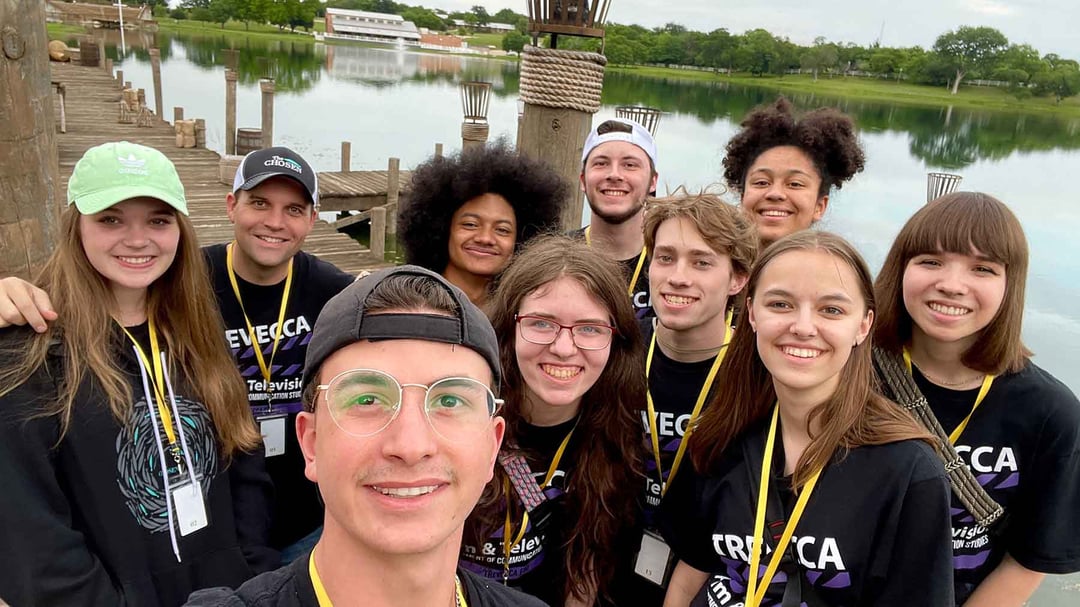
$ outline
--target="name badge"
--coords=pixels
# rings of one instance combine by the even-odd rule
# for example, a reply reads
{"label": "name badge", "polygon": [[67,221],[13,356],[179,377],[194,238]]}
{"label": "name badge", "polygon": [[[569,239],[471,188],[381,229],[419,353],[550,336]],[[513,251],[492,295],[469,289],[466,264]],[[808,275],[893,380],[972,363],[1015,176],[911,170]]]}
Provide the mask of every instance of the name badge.
{"label": "name badge", "polygon": [[261,434],[264,442],[265,454],[267,458],[281,455],[285,453],[286,447],[286,442],[285,437],[287,416],[276,416],[265,418],[259,420]]}
{"label": "name badge", "polygon": [[635,573],[661,587],[665,587],[670,577],[671,570],[672,556],[670,548],[658,534],[646,530],[643,535],[640,549],[636,559],[634,569]]}
{"label": "name badge", "polygon": [[208,526],[208,519],[200,483],[188,483],[172,489],[172,498],[178,526],[181,536],[185,536]]}

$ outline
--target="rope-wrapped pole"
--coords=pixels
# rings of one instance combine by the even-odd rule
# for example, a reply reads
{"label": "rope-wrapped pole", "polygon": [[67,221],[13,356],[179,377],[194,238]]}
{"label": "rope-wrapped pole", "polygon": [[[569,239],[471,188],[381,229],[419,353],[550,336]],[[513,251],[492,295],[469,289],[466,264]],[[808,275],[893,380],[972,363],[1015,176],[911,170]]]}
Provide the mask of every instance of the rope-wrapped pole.
{"label": "rope-wrapped pole", "polygon": [[[522,54],[520,92],[524,107],[518,152],[544,159],[571,184],[576,183],[581,173],[581,153],[584,142],[591,128],[592,115],[599,110],[606,57],[596,53],[550,49],[526,46]],[[573,195],[564,209],[561,225],[566,229],[575,229],[581,226],[583,203],[580,188],[572,187]]]}
{"label": "rope-wrapped pole", "polygon": [[911,413],[919,423],[937,439],[941,459],[953,490],[968,511],[980,525],[988,528],[1003,515],[1003,508],[992,499],[974,477],[970,469],[963,461],[949,440],[948,434],[941,426],[925,398],[904,366],[900,357],[875,348],[873,361],[885,395]]}

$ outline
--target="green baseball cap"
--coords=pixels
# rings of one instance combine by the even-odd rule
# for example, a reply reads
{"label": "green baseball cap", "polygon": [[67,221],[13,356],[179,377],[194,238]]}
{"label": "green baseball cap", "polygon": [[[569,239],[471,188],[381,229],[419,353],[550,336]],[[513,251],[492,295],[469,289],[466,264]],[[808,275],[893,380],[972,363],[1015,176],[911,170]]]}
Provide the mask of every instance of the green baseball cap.
{"label": "green baseball cap", "polygon": [[125,141],[107,143],[90,148],[77,163],[68,184],[68,204],[74,204],[80,213],[88,215],[100,212],[118,203],[131,198],[148,197],[163,201],[184,215],[188,215],[184,189],[174,165],[166,156],[156,149]]}

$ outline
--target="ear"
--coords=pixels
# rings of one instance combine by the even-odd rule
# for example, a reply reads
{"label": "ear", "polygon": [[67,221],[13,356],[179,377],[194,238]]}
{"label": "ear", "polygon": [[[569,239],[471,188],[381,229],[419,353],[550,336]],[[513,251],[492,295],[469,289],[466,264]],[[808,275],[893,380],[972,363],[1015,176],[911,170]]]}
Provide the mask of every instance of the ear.
{"label": "ear", "polygon": [[756,320],[755,315],[753,310],[752,299],[748,297],[746,300],[746,308],[743,312],[747,314],[748,320],[753,332],[756,332]]}
{"label": "ear", "polygon": [[316,208],[312,204],[312,209],[310,215],[309,227],[313,227],[318,217],[318,212]]}
{"label": "ear", "polygon": [[317,483],[316,454],[316,413],[305,411],[298,414],[296,420],[296,429],[298,440],[305,462],[304,474],[311,481]]}
{"label": "ear", "polygon": [[827,208],[829,200],[829,195],[826,195],[819,197],[815,205],[815,209],[812,218],[813,222],[817,222],[822,218]]}
{"label": "ear", "polygon": [[856,346],[861,344],[868,336],[874,320],[874,310],[869,310],[861,322],[859,327],[859,331],[856,337]]}
{"label": "ear", "polygon": [[493,476],[494,467],[505,435],[505,420],[501,416],[497,416],[492,419],[493,427],[493,432],[492,451],[488,468],[488,475],[487,480],[490,481]]}
{"label": "ear", "polygon": [[227,215],[231,223],[235,223],[234,215],[236,207],[239,202],[237,198],[233,192],[229,192],[226,196],[226,203]]}
{"label": "ear", "polygon": [[656,192],[658,181],[658,173],[653,172],[651,177],[650,184],[648,191],[650,193]]}
{"label": "ear", "polygon": [[584,168],[579,176],[579,186],[581,191],[584,192],[586,191],[585,179],[585,175]]}
{"label": "ear", "polygon": [[737,295],[747,284],[749,276],[738,273],[733,273],[731,278],[729,291],[727,296],[731,297]]}

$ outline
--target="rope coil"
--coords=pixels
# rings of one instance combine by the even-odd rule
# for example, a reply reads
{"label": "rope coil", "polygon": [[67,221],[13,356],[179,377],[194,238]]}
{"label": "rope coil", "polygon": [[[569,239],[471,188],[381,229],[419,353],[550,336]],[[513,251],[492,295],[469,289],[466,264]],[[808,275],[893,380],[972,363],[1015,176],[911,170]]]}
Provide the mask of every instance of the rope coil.
{"label": "rope coil", "polygon": [[521,56],[520,91],[521,99],[526,103],[560,109],[571,109],[595,114],[600,108],[601,95],[606,57],[596,53],[540,48],[526,45]]}
{"label": "rope coil", "polygon": [[1004,514],[1003,508],[990,497],[974,477],[969,467],[965,465],[948,438],[947,434],[930,408],[925,396],[920,392],[913,378],[907,372],[900,356],[875,348],[873,352],[873,362],[878,372],[885,395],[912,413],[916,420],[938,439],[940,449],[939,454],[952,487],[967,510],[981,526],[988,528]]}
{"label": "rope coil", "polygon": [[461,136],[463,140],[470,141],[477,141],[486,142],[489,134],[489,124],[485,123],[481,123],[463,122],[461,128]]}

